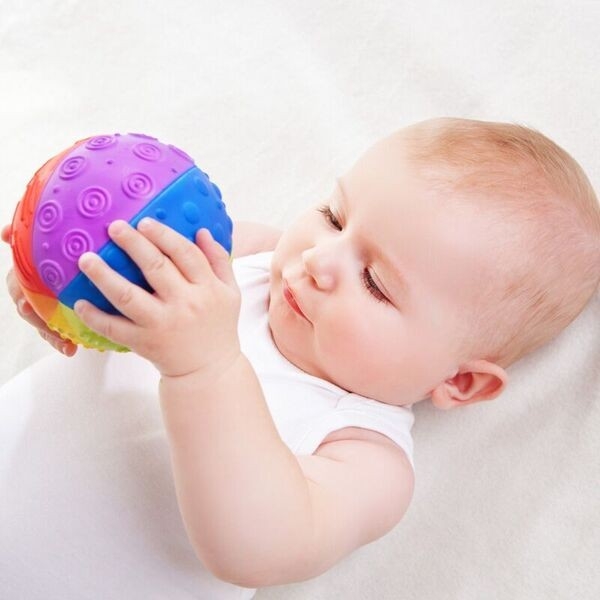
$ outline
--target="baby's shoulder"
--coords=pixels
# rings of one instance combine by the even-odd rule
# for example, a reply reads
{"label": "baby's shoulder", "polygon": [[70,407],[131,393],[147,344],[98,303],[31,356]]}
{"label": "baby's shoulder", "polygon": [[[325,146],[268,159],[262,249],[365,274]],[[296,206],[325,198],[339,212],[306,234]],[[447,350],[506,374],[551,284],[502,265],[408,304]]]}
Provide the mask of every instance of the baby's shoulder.
{"label": "baby's shoulder", "polygon": [[[314,454],[321,455],[325,454],[330,455],[333,449],[331,444],[337,442],[344,442],[345,447],[351,446],[359,451],[366,448],[365,444],[369,444],[373,447],[377,448],[379,453],[383,452],[389,456],[389,460],[396,461],[403,466],[408,465],[411,473],[413,472],[412,466],[405,452],[400,446],[387,436],[379,432],[359,427],[346,427],[332,432],[325,437]],[[327,445],[327,449],[320,453]]]}
{"label": "baby's shoulder", "polygon": [[345,427],[345,428],[333,431],[323,440],[322,444],[343,440],[356,440],[371,441],[374,443],[391,444],[396,445],[392,440],[383,434],[375,431],[359,427]]}
{"label": "baby's shoulder", "polygon": [[325,539],[336,539],[342,555],[385,534],[401,520],[411,501],[414,489],[414,475],[412,467],[403,449],[385,435],[357,427],[348,427],[329,434],[312,455],[297,457],[304,475],[315,491],[314,502],[317,521]]}

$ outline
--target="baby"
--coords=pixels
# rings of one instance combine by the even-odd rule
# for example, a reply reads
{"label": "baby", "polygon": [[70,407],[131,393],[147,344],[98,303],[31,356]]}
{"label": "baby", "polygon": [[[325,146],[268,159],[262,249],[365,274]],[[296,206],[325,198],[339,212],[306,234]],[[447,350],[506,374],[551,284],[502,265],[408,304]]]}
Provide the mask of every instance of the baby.
{"label": "baby", "polygon": [[[145,219],[135,229],[120,220],[108,227],[111,238],[137,263],[155,292],[154,296],[128,282],[90,252],[80,256],[79,266],[124,316],[109,315],[81,300],[74,310],[88,326],[151,362],[160,374],[160,404],[168,440],[179,509],[191,544],[202,563],[220,579],[251,588],[301,580],[318,575],[355,549],[384,535],[403,518],[412,497],[414,481],[410,439],[411,405],[427,398],[441,410],[497,398],[507,386],[507,367],[556,336],[581,312],[600,282],[600,208],[589,180],[572,156],[534,129],[511,124],[441,117],[411,125],[376,143],[338,180],[329,198],[307,211],[285,232],[244,222],[234,228],[234,264],[206,230],[199,231],[194,244],[158,222]],[[346,401],[345,413],[359,417],[328,423],[311,454],[299,454],[283,441],[272,415],[278,402],[266,401],[280,368],[292,383],[303,378],[306,393],[336,393],[334,406]],[[21,296],[12,273],[8,275],[9,290],[21,313],[55,346],[71,356],[76,348],[45,328]],[[280,358],[273,356],[253,320],[261,322]],[[308,406],[313,400],[301,391],[296,402]],[[243,282],[234,270],[236,264],[244,266]],[[252,292],[264,284],[264,297]],[[7,242],[11,232],[6,226],[2,238]]]}

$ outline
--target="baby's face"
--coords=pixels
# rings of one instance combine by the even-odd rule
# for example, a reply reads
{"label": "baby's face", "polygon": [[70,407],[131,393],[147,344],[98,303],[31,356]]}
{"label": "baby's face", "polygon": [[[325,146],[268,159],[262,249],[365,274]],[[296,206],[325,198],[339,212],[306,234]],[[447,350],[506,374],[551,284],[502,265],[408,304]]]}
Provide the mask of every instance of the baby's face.
{"label": "baby's face", "polygon": [[[324,378],[349,391],[392,404],[411,404],[424,398],[439,384],[456,374],[459,366],[455,350],[456,335],[465,318],[465,308],[473,304],[485,262],[493,259],[479,216],[453,211],[428,191],[427,183],[418,179],[402,155],[403,141],[397,134],[375,144],[337,183],[330,197],[323,203],[305,212],[283,235],[275,250],[272,264],[269,319],[273,339],[281,353],[291,362],[308,373]],[[294,311],[294,300],[301,313]]]}

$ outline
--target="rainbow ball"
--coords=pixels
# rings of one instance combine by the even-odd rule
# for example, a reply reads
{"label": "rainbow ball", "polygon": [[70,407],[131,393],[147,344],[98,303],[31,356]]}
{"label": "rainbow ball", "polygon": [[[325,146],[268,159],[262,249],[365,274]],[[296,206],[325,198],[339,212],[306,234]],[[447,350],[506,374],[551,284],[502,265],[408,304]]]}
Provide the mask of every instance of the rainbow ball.
{"label": "rainbow ball", "polygon": [[13,217],[10,243],[13,255],[14,271],[25,296],[35,311],[50,328],[72,342],[100,350],[129,350],[88,329],[72,310],[77,299],[85,298],[107,313],[120,314],[117,310],[77,267],[78,257],[87,250],[98,253],[110,266],[132,282],[152,291],[139,269],[131,259],[110,240],[106,229],[113,220],[122,219],[134,226],[144,217],[149,216],[171,227],[193,242],[200,227],[209,229],[214,239],[231,254],[232,223],[227,213],[218,188],[184,151],[143,134],[116,134],[86,138],[47,161],[31,179]]}

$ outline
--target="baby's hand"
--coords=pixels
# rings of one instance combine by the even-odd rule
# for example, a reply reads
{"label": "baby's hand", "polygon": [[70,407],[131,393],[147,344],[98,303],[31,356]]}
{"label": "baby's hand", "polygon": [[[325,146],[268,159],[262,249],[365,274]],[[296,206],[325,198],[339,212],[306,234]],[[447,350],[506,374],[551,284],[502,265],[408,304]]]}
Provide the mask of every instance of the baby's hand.
{"label": "baby's hand", "polygon": [[108,229],[111,238],[138,266],[155,293],[151,294],[139,286],[132,283],[108,266],[97,254],[85,253],[79,258],[79,267],[124,316],[107,314],[83,299],[75,303],[75,311],[87,326],[115,342],[126,346],[152,362],[164,376],[175,377],[199,372],[217,374],[236,360],[240,353],[237,325],[241,299],[227,252],[215,241],[207,230],[200,230],[196,235],[196,245],[174,230],[152,219],[143,219],[136,230],[124,221],[114,221]]}
{"label": "baby's hand", "polygon": [[[71,342],[62,338],[58,333],[49,329],[45,323],[34,311],[31,305],[27,301],[19,284],[13,269],[8,272],[6,282],[9,293],[16,306],[18,314],[26,321],[37,329],[40,336],[55,348],[67,356],[73,356],[77,350],[77,346]],[[2,229],[1,238],[5,243],[10,243],[11,225],[7,225]]]}

